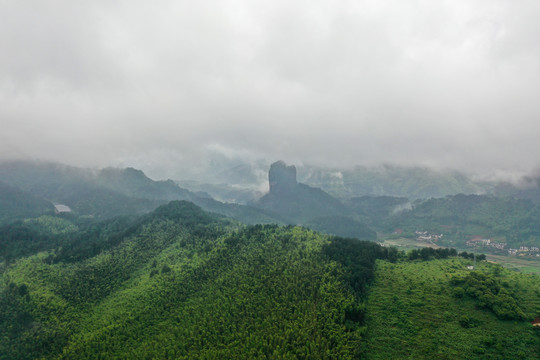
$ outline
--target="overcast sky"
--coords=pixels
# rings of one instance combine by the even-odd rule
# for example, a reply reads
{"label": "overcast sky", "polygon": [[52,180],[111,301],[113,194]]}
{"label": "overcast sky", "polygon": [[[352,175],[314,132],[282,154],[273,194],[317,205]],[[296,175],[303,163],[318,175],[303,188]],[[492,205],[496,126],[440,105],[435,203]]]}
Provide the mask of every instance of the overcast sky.
{"label": "overcast sky", "polygon": [[208,154],[223,153],[230,157],[265,158],[332,166],[392,164],[446,167],[478,172],[523,171],[540,166],[540,3],[536,0],[413,0],[297,1],[287,0],[153,1],[80,1],[0,0],[0,153],[3,158],[36,158],[83,166],[133,166],[153,169],[155,176],[174,177],[183,168],[204,162]]}

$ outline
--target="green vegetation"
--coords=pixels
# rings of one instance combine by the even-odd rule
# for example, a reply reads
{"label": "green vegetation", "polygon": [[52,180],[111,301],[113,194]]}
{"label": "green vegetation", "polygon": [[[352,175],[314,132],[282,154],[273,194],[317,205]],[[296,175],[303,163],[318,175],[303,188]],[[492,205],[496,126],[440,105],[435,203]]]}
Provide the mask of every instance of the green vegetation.
{"label": "green vegetation", "polygon": [[471,272],[464,276],[451,279],[452,285],[456,286],[454,290],[454,295],[459,295],[455,297],[463,297],[463,294],[466,294],[472,298],[477,300],[477,307],[484,308],[491,310],[499,319],[508,320],[523,320],[527,318],[516,302],[516,301],[497,279],[492,276],[478,272]]}
{"label": "green vegetation", "polygon": [[280,227],[273,225],[243,227],[227,219],[208,214],[188,202],[173,202],[132,222],[114,221],[103,222],[98,232],[95,225],[71,234],[73,241],[55,249],[17,260],[3,271],[0,286],[0,359],[67,358],[247,358],[260,357],[283,358],[356,358],[364,335],[362,298],[372,276],[375,259],[387,257],[388,250],[373,243],[325,236],[297,227]]}
{"label": "green vegetation", "polygon": [[349,207],[364,219],[368,220],[370,225],[376,227],[380,227],[382,222],[398,210],[401,209],[410,209],[410,204],[408,198],[385,196],[364,196],[360,197],[355,197],[345,202]]}
{"label": "green vegetation", "polygon": [[131,168],[123,169],[106,168],[97,172],[90,170],[48,163],[18,162],[0,163],[0,180],[9,185],[9,197],[4,193],[4,185],[0,182],[0,223],[39,215],[46,213],[39,201],[44,203],[49,212],[55,211],[50,201],[70,206],[75,216],[84,216],[97,220],[103,220],[123,215],[128,216],[145,214],[172,200],[185,200],[192,201],[205,210],[231,217],[247,224],[288,223],[278,214],[248,206],[218,202],[204,194],[197,194],[181,188],[171,180],[163,181],[155,181],[147,177],[142,171]]}
{"label": "green vegetation", "polygon": [[13,232],[8,248],[12,256],[9,263],[3,263],[0,281],[0,359],[203,358],[382,358],[534,358],[540,349],[539,335],[528,322],[540,313],[540,283],[533,277],[510,272],[496,265],[482,262],[474,272],[465,269],[472,260],[455,258],[455,249],[422,249],[405,253],[370,242],[322,235],[301,227],[269,225],[242,226],[230,219],[204,212],[192,203],[175,201],[141,217],[117,218],[98,223],[76,220],[71,215],[42,217],[15,224],[43,236],[42,247],[28,248]]}
{"label": "green vegetation", "polygon": [[[484,262],[477,264],[477,270],[470,271],[465,267],[473,263],[469,260],[452,258],[444,260],[398,262],[394,264],[384,261],[378,261],[374,283],[369,288],[369,297],[366,309],[366,324],[368,329],[363,347],[363,355],[368,359],[523,359],[536,359],[540,351],[540,335],[529,322],[540,314],[540,283],[537,276],[520,274],[506,270],[498,265]],[[481,301],[483,294],[475,295],[485,284],[491,286],[491,294],[508,304],[516,305],[516,310],[519,314],[515,320],[501,320],[494,310],[494,306]],[[516,320],[523,316],[528,321]]]}
{"label": "green vegetation", "polygon": [[518,257],[508,256],[492,255],[488,255],[487,258],[489,261],[493,261],[498,263],[502,265],[507,268],[512,269],[519,272],[535,274],[540,275],[540,260],[535,260]]}
{"label": "green vegetation", "polygon": [[[537,276],[520,274],[484,261],[487,257],[464,250],[466,241],[476,235],[507,241],[509,246],[538,245],[540,234],[540,208],[528,201],[486,196],[460,195],[415,202],[412,207],[406,198],[365,196],[341,202],[319,189],[296,183],[295,169],[278,162],[278,172],[270,176],[271,192],[250,206],[228,204],[178,188],[172,181],[153,181],[136,169],[106,169],[96,174],[65,167],[20,165],[13,173],[0,166],[0,175],[20,183],[21,190],[0,184],[0,205],[6,210],[0,230],[0,359],[192,358],[377,359],[401,358],[430,359],[535,359],[540,351],[540,331],[529,323],[540,315],[540,283]],[[377,240],[373,228],[388,234],[385,244],[403,245],[407,252],[360,239]],[[43,197],[68,204],[74,212],[55,214]],[[522,269],[539,272],[533,261],[515,257]],[[288,223],[300,224],[341,237],[320,234]],[[187,197],[196,202],[176,201],[157,207],[166,200]],[[415,230],[425,231],[426,243],[416,240]],[[444,248],[439,245],[457,246],[460,250]],[[243,225],[235,220],[259,225]],[[470,270],[475,258],[476,269]]]}
{"label": "green vegetation", "polygon": [[75,261],[95,255],[104,249],[117,244],[123,231],[128,230],[129,226],[134,222],[134,218],[128,217],[119,217],[97,223],[85,218],[77,218],[69,214],[59,214],[52,216],[47,216],[19,221],[0,227],[0,261],[12,262],[19,258],[31,255],[41,251],[54,250],[48,258],[60,258],[64,261]]}

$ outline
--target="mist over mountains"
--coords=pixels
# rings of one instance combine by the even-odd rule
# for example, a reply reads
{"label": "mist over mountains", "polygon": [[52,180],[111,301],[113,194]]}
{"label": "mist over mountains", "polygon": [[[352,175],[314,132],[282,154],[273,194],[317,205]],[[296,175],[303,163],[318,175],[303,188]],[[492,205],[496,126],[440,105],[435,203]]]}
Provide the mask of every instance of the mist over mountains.
{"label": "mist over mountains", "polygon": [[205,152],[215,149],[252,160],[260,158],[333,167],[374,166],[383,163],[457,169],[476,173],[530,171],[540,164],[537,158],[539,137],[537,92],[539,47],[536,38],[540,9],[536,3],[502,0],[494,2],[436,1],[421,5],[393,0],[378,5],[368,1],[350,3],[322,1],[307,8],[303,2],[276,1],[269,5],[236,0],[229,4],[213,1],[211,6],[167,2],[150,13],[144,2],[135,1],[130,7],[98,0],[80,8],[62,3],[51,6],[24,3],[4,4],[1,14],[0,42],[9,54],[0,60],[0,93],[2,128],[0,135],[0,156],[4,159],[40,159],[90,167],[132,167],[142,169],[153,178],[177,178],[167,170],[157,175],[154,169],[170,169],[180,163],[184,169],[193,169],[206,161]]}
{"label": "mist over mountains", "polygon": [[[342,199],[358,196],[403,196],[412,200],[450,195],[461,193],[468,194],[485,194],[490,193],[513,194],[518,197],[532,197],[538,186],[539,177],[535,171],[528,174],[509,173],[487,176],[480,176],[454,170],[427,167],[388,165],[343,167],[310,165],[304,162],[294,163],[296,169],[298,182],[324,190],[333,196]],[[217,155],[210,158],[212,164],[220,163],[215,169],[209,166],[201,168],[195,173],[176,174],[174,179],[184,187],[194,191],[206,191],[218,200],[246,203],[261,196],[269,190],[267,173],[273,161],[265,160],[252,161]]]}
{"label": "mist over mountains", "polygon": [[[257,184],[259,169],[251,166],[238,164],[229,171],[221,171],[218,184],[193,181],[152,180],[141,170],[130,168],[107,168],[99,170],[79,168],[53,163],[31,162],[5,162],[0,164],[0,181],[5,183],[3,205],[6,221],[53,212],[52,204],[67,207],[77,216],[99,219],[105,219],[120,215],[141,215],[173,200],[188,200],[209,211],[233,218],[247,224],[269,223],[300,225],[331,234],[368,240],[377,240],[376,231],[392,232],[394,228],[403,227],[413,232],[416,227],[446,228],[461,234],[460,239],[475,236],[473,231],[464,226],[479,217],[483,227],[480,233],[489,234],[494,220],[474,212],[461,219],[460,207],[473,200],[482,204],[479,209],[489,209],[489,214],[499,214],[499,206],[515,208],[514,212],[508,216],[515,217],[515,221],[495,232],[518,243],[527,244],[526,236],[538,237],[536,228],[525,224],[538,216],[533,204],[540,200],[540,191],[529,178],[527,188],[521,188],[508,183],[477,182],[458,172],[444,173],[418,168],[381,167],[376,169],[358,168],[340,171],[302,166],[298,167],[279,161],[270,165],[265,180],[269,190],[265,191]],[[413,219],[426,217],[414,209],[428,206],[433,214],[450,211],[447,216],[433,222],[430,217],[423,220]],[[531,205],[513,205],[511,198],[528,200]],[[430,199],[442,199],[434,207],[425,202]],[[466,195],[486,194],[473,199]],[[501,197],[501,201],[493,201],[492,197]],[[516,237],[517,228],[523,234]],[[32,208],[23,204],[35,204]],[[453,202],[462,204],[454,207]]]}
{"label": "mist over mountains", "polygon": [[524,359],[538,360],[540,345],[540,106],[538,99],[540,78],[540,2],[503,0],[358,1],[236,0],[225,1],[56,1],[0,1],[0,312],[0,360],[61,359]]}
{"label": "mist over mountains", "polygon": [[[320,189],[337,199],[344,200],[364,196],[380,196],[403,197],[410,200],[436,198],[458,194],[489,194],[516,197],[540,201],[539,191],[540,177],[534,175],[524,176],[513,182],[478,180],[463,173],[452,171],[431,170],[427,168],[390,166],[368,167],[356,167],[352,169],[324,168],[302,164],[298,165],[291,165],[294,169],[294,176],[287,177],[286,173],[278,171],[268,171],[286,163],[279,161],[272,164],[267,161],[252,163],[237,160],[234,166],[225,170],[221,166],[213,173],[194,179],[189,177],[164,180],[152,180],[141,169],[129,168],[115,168],[93,169],[70,166],[57,163],[33,161],[8,161],[0,162],[0,181],[25,191],[31,191],[38,196],[46,196],[51,191],[58,202],[69,197],[69,188],[75,186],[84,186],[86,190],[100,188],[105,191],[113,191],[123,196],[160,201],[184,199],[188,200],[196,198],[205,199],[213,198],[225,203],[247,204],[262,198],[267,194],[284,193],[295,193],[306,185],[314,189]],[[274,173],[280,181],[277,188],[272,189],[272,184]]]}

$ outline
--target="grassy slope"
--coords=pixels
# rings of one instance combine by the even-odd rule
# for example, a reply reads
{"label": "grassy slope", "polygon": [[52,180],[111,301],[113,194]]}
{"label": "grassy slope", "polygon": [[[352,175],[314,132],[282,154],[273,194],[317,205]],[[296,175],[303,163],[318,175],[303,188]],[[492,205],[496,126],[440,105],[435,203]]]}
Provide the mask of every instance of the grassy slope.
{"label": "grassy slope", "polygon": [[[363,349],[368,359],[398,359],[403,358],[426,359],[476,359],[480,358],[499,359],[537,359],[540,352],[540,336],[527,321],[500,321],[490,311],[476,308],[474,300],[465,296],[459,299],[452,296],[452,287],[449,282],[452,276],[467,274],[467,261],[455,259],[392,264],[385,261],[378,261],[375,281],[370,290],[367,311],[367,341]],[[483,263],[478,266],[478,271],[497,274],[502,283],[506,283],[529,319],[540,315],[540,282],[537,276],[514,273],[493,264]],[[477,320],[477,327],[463,328],[459,322],[464,316]]]}

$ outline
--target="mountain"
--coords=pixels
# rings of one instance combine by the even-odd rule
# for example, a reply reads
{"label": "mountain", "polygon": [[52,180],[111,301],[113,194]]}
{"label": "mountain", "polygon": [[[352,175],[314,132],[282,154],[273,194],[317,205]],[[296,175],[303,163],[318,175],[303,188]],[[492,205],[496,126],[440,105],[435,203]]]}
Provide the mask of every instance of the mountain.
{"label": "mountain", "polygon": [[363,335],[362,310],[358,302],[372,277],[375,260],[386,256],[386,250],[375,243],[332,238],[297,227],[280,228],[274,225],[240,226],[228,219],[204,212],[194,204],[183,201],[174,201],[113,232],[110,221],[103,224],[102,236],[94,236],[95,231],[85,231],[65,238],[72,240],[59,248],[19,259],[10,266],[1,268],[0,295],[0,359],[20,359],[43,358],[49,359],[142,358],[196,358],[309,357],[352,358],[358,352]]}
{"label": "mountain", "polygon": [[514,184],[507,182],[500,182],[494,185],[491,191],[495,195],[508,197],[509,196],[518,199],[525,199],[530,200],[537,204],[540,204],[540,177],[535,175],[536,176],[526,176],[520,179],[519,185]]}
{"label": "mountain", "polygon": [[279,161],[272,164],[268,173],[270,191],[255,203],[256,206],[270,210],[283,216],[297,223],[302,223],[312,218],[321,216],[342,215],[349,213],[349,210],[338,200],[334,198],[320,189],[311,187],[297,182],[296,177],[296,168],[293,166],[287,166],[283,161]]}
{"label": "mountain", "polygon": [[368,195],[360,197],[354,197],[343,202],[354,211],[368,221],[369,224],[375,227],[379,227],[386,219],[394,214],[403,210],[412,208],[409,199],[403,197],[381,196],[375,196]]}
{"label": "mountain", "polygon": [[57,204],[67,205],[75,214],[100,218],[112,217],[124,214],[140,214],[150,211],[163,202],[137,197],[131,197],[115,190],[102,186],[96,182],[96,171],[68,166],[54,163],[28,162],[5,162],[0,164],[0,180],[5,182],[12,186]]}
{"label": "mountain", "polygon": [[92,170],[51,163],[29,162],[5,162],[0,164],[0,180],[25,191],[35,196],[44,198],[55,203],[67,205],[72,209],[75,215],[82,216],[90,216],[100,220],[121,215],[144,214],[171,200],[190,200],[207,210],[229,216],[246,223],[283,223],[279,216],[275,217],[266,211],[252,207],[235,204],[227,204],[214,200],[207,194],[194,192],[181,188],[173,180],[161,181],[155,181],[147,177],[142,171],[132,168],[122,169],[108,168],[100,170]]}
{"label": "mountain", "polygon": [[[309,226],[318,230],[342,236],[357,237],[370,240],[376,239],[376,233],[354,218],[354,212],[338,200],[320,189],[311,187],[297,182],[295,165],[288,166],[282,161],[277,161],[271,165],[268,173],[269,185],[269,192],[251,205],[255,207],[267,210],[279,215],[291,224],[300,224]],[[344,226],[339,226],[338,222]]]}
{"label": "mountain", "polygon": [[465,175],[456,171],[437,171],[426,168],[416,167],[404,167],[386,165],[378,167],[365,167],[359,166],[352,169],[327,169],[307,166],[301,168],[300,179],[307,184],[318,187],[338,198],[343,199],[365,196],[384,196],[405,197],[413,200],[435,197],[443,197],[447,195],[454,195],[459,193],[472,194],[484,193],[487,189],[484,183],[474,181]]}
{"label": "mountain", "polygon": [[[306,164],[296,165],[298,181],[311,187],[319,188],[338,199],[348,199],[353,197],[372,196],[384,196],[405,197],[413,200],[459,194],[481,194],[490,192],[497,183],[496,181],[478,181],[466,174],[458,171],[432,169],[425,167],[409,167],[393,165],[369,166],[358,166],[351,168],[327,167]],[[272,162],[265,160],[259,160],[249,161],[215,154],[207,163],[201,165],[205,170],[198,174],[186,173],[183,178],[180,173],[176,178],[185,187],[195,191],[202,184],[214,198],[225,201],[244,202],[251,193],[259,191],[266,177],[268,168]],[[210,185],[217,185],[213,189]]]}
{"label": "mountain", "polygon": [[54,212],[54,206],[51,202],[28,193],[20,190],[0,181],[0,224],[9,222],[17,219],[21,219],[38,216],[42,214]]}
{"label": "mountain", "polygon": [[182,199],[192,199],[198,196],[187,190],[180,188],[173,180],[161,181],[155,181],[149,178],[140,170],[132,168],[119,169],[117,168],[106,168],[99,171],[94,181],[98,185],[111,190],[119,192],[127,196],[147,199],[168,201]]}

